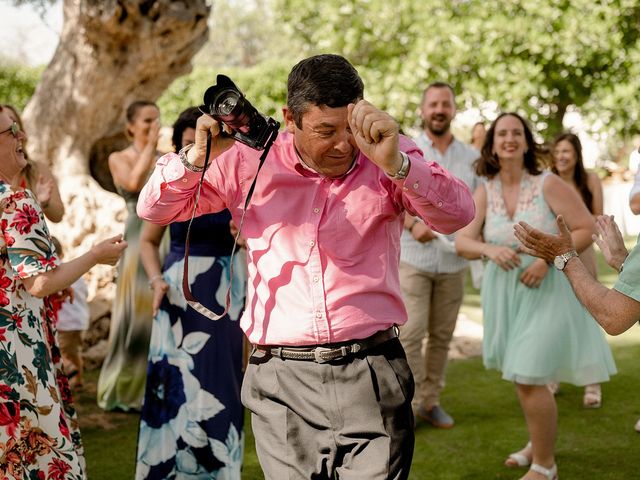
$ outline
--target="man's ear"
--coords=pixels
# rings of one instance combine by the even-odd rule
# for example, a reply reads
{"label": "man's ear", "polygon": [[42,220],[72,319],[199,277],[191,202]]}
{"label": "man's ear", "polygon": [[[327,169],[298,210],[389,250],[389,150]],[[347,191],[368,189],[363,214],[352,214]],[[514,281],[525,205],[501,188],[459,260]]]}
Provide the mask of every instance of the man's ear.
{"label": "man's ear", "polygon": [[285,126],[288,132],[292,134],[295,132],[296,127],[295,122],[293,116],[291,112],[286,105],[282,109],[284,121],[285,121]]}

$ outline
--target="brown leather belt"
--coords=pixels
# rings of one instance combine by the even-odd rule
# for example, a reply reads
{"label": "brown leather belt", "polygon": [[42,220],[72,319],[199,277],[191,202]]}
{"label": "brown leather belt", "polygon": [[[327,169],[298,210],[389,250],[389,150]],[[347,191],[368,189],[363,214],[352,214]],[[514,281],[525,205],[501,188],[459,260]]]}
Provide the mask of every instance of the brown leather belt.
{"label": "brown leather belt", "polygon": [[344,358],[350,355],[370,349],[385,342],[398,337],[398,332],[397,327],[393,326],[388,329],[377,332],[369,337],[357,341],[332,344],[328,344],[320,346],[303,346],[299,347],[287,346],[257,345],[254,347],[258,350],[279,358],[286,359],[308,361],[313,361],[317,363],[324,363]]}

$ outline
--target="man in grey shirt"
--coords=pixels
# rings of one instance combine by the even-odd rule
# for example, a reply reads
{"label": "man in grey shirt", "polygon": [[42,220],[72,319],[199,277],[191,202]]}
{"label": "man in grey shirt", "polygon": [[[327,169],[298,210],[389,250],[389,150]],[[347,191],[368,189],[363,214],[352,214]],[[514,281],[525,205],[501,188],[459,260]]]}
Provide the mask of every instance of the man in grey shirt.
{"label": "man in grey shirt", "polygon": [[[440,405],[440,394],[444,386],[444,375],[450,343],[463,297],[467,261],[456,254],[452,244],[453,236],[445,237],[431,230],[425,223],[407,214],[401,241],[400,279],[403,297],[408,313],[408,321],[400,330],[400,336],[416,385],[413,408],[416,421],[424,420],[439,428],[451,428],[455,423]],[[421,113],[424,131],[415,141],[423,151],[425,160],[437,162],[463,181],[473,192],[480,181],[474,172],[473,163],[479,156],[479,152],[454,138],[450,130],[450,124],[456,113],[455,96],[451,86],[440,81],[428,85],[423,94]],[[426,355],[422,355],[422,342],[427,337]]]}

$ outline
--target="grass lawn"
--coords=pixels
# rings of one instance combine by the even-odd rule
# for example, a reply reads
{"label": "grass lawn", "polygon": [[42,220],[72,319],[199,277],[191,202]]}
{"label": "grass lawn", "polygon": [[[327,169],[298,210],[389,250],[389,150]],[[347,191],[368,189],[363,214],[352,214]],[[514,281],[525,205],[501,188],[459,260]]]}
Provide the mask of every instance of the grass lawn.
{"label": "grass lawn", "polygon": [[[507,454],[523,446],[527,439],[525,424],[512,384],[501,380],[498,372],[485,370],[480,358],[450,361],[447,372],[447,385],[441,400],[457,423],[452,430],[439,430],[423,425],[416,430],[416,442],[411,479],[471,480],[480,479],[518,479],[525,471],[502,467]],[[635,460],[640,446],[640,435],[633,430],[634,422],[640,417],[640,402],[635,398],[640,390],[640,328],[635,327],[619,337],[609,337],[620,374],[603,386],[603,408],[596,410],[582,409],[582,389],[563,383],[557,398],[559,413],[559,436],[557,444],[557,460],[562,479],[594,478],[605,480],[640,478]],[[95,405],[95,383],[98,372],[88,372],[84,392],[76,394],[90,480],[133,478],[138,418],[138,414],[104,413]],[[251,480],[263,478],[257,459],[247,415],[243,479]],[[469,286],[463,310],[470,319],[481,322],[478,294]],[[600,279],[610,286],[615,280],[615,273],[599,258]]]}

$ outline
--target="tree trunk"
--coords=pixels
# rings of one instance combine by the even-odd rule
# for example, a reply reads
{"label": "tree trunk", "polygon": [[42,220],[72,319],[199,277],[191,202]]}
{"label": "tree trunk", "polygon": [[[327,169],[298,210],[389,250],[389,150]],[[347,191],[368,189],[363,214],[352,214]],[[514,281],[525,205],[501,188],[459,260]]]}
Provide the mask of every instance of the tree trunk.
{"label": "tree trunk", "polygon": [[124,129],[124,110],[128,104],[137,99],[156,100],[175,78],[191,70],[190,60],[207,39],[209,8],[204,0],[176,1],[164,0],[64,0],[64,23],[59,45],[24,113],[26,128],[30,135],[30,153],[36,160],[52,164],[57,172],[67,174],[88,174],[88,156],[91,146],[99,139]]}
{"label": "tree trunk", "polygon": [[[62,223],[50,227],[66,248],[69,259],[98,240],[121,232],[126,213],[123,200],[113,194],[102,190],[89,174],[89,152],[97,140],[122,131],[125,123],[124,114],[127,105],[137,99],[156,100],[175,78],[191,70],[191,59],[207,39],[209,8],[205,0],[174,1],[170,0],[64,0],[64,21],[60,41],[54,56],[44,72],[35,92],[24,112],[25,129],[29,134],[29,153],[34,160],[51,165],[58,178],[66,213]],[[95,270],[90,278],[92,294],[107,286],[105,275],[112,271],[105,268]]]}

